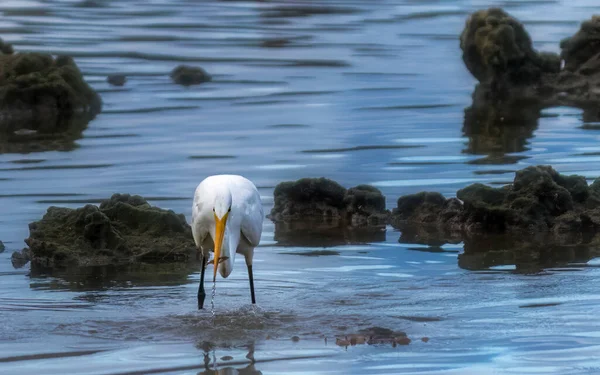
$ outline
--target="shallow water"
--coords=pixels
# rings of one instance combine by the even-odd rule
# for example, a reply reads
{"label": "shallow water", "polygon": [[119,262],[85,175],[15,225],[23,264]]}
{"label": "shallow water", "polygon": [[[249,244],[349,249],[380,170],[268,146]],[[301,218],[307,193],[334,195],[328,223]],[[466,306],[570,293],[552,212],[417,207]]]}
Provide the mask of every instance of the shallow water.
{"label": "shallow water", "polygon": [[[347,186],[370,182],[383,190],[390,209],[398,196],[426,189],[449,195],[474,181],[501,185],[512,180],[514,171],[528,165],[551,164],[560,172],[581,174],[591,179],[600,176],[598,114],[570,108],[547,108],[540,117],[517,113],[506,127],[465,114],[475,82],[463,66],[457,39],[468,13],[488,5],[483,1],[362,1],[294,2],[295,8],[283,7],[289,2],[183,1],[95,1],[100,7],[81,6],[79,1],[43,0],[0,2],[2,37],[20,50],[72,54],[93,87],[101,92],[105,110],[77,138],[44,144],[39,152],[0,154],[0,237],[8,249],[0,255],[0,371],[7,374],[212,374],[215,357],[219,374],[449,374],[598,373],[599,324],[593,313],[600,306],[598,248],[535,249],[536,256],[524,262],[516,252],[486,255],[486,244],[424,244],[390,228],[383,232],[330,234],[318,231],[308,239],[277,231],[267,220],[254,266],[258,305],[252,308],[242,259],[229,279],[217,281],[214,323],[209,311],[195,311],[198,267],[141,267],[75,270],[62,275],[30,277],[29,268],[13,269],[10,253],[24,246],[28,223],[39,218],[50,204],[72,207],[98,202],[116,192],[138,193],[157,205],[190,215],[192,191],[205,175],[217,173],[242,173],[257,183],[267,212],[272,206],[272,189],[278,182],[308,176],[327,176]],[[557,52],[559,39],[573,34],[597,7],[595,1],[506,1],[497,3],[525,22],[537,48]],[[334,339],[374,325],[405,332],[414,341],[408,346],[375,345],[337,346]],[[187,88],[171,84],[168,73],[179,63],[200,65],[213,75],[214,82]],[[124,72],[129,79],[122,89],[107,85],[105,75]]]}

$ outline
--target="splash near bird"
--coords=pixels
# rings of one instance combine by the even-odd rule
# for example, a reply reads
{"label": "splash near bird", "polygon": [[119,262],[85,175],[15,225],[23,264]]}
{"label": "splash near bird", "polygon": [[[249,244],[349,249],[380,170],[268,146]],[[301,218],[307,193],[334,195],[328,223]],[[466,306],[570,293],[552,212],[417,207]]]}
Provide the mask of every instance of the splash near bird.
{"label": "splash near bird", "polygon": [[192,232],[195,243],[202,255],[201,263],[202,265],[200,283],[198,291],[198,308],[203,309],[205,296],[204,283],[205,270],[211,248],[214,252],[214,267],[213,282],[216,282],[217,269],[223,278],[227,278],[232,272],[236,253],[244,255],[248,271],[252,304],[255,304],[255,299],[252,266],[254,248],[259,244],[262,232],[262,226],[264,215],[259,193],[255,185],[245,177],[234,175],[216,175],[208,177],[201,182],[195,190],[192,213]]}

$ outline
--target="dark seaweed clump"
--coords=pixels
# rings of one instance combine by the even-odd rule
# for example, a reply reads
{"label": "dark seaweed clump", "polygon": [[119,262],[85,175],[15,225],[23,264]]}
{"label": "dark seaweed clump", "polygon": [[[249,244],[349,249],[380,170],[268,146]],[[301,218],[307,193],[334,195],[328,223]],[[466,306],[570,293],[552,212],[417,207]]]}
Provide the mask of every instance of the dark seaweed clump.
{"label": "dark seaweed clump", "polygon": [[183,262],[187,261],[195,248],[190,228],[183,215],[152,206],[140,196],[125,194],[115,194],[109,199],[102,202],[100,206],[88,205],[77,209],[50,207],[42,219],[29,225],[30,235],[25,241],[29,248],[21,253],[15,253],[17,257],[28,256],[34,264],[46,267],[60,267],[68,265],[84,266],[97,265],[112,265],[142,262],[154,263]]}

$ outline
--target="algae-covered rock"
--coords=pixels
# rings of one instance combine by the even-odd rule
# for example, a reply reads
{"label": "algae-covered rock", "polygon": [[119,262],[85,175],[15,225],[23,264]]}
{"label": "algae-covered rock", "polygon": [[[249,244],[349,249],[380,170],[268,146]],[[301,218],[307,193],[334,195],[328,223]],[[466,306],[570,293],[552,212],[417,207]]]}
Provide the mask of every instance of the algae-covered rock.
{"label": "algae-covered rock", "polygon": [[347,190],[336,182],[325,178],[304,178],[299,180],[284,182],[277,185],[274,191],[274,206],[269,217],[275,221],[285,221],[317,219],[329,219],[340,220],[351,225],[377,224],[385,221],[388,213],[385,208],[385,198],[377,188],[366,185],[360,185]]}
{"label": "algae-covered rock", "polygon": [[50,55],[41,53],[0,54],[0,153],[9,152],[25,152],[55,150],[69,150],[75,147],[74,141],[80,137],[87,124],[101,109],[101,100],[98,94],[85,82],[79,69],[70,57],[60,56],[55,58]]}
{"label": "algae-covered rock", "polygon": [[537,81],[542,73],[549,72],[557,73],[560,69],[560,60],[558,56],[553,54],[538,54],[533,48],[531,39],[522,24],[501,9],[495,8],[477,11],[470,16],[460,37],[460,45],[463,52],[463,61],[471,73],[481,82],[490,82],[494,80],[506,80],[520,84],[525,84]]}
{"label": "algae-covered rock", "polygon": [[195,248],[191,234],[191,230],[183,215],[176,214],[172,211],[151,206],[142,197],[125,194],[115,194],[108,200],[103,201],[99,206],[89,205],[76,209],[53,207],[48,208],[47,212],[41,220],[30,224],[30,236],[25,241],[31,253],[31,261],[46,267],[59,267],[69,264],[82,266],[132,263],[141,262],[186,262]]}
{"label": "algae-covered rock", "polygon": [[385,224],[388,214],[386,210],[386,203],[385,198],[379,189],[369,185],[359,185],[349,189],[345,193],[344,200],[346,213],[350,218],[352,225],[357,226],[357,225],[370,224],[374,225],[378,224]]}
{"label": "algae-covered rock", "polygon": [[457,199],[447,199],[439,193],[431,192],[422,192],[401,197],[397,200],[397,207],[392,212],[392,223],[406,221],[424,223],[434,223],[440,220],[449,220],[455,216],[462,209],[462,205]]}
{"label": "algae-covered rock", "polygon": [[[460,38],[460,45],[463,52],[463,60],[467,68],[480,83],[475,94],[496,105],[506,106],[506,102],[510,101],[519,107],[530,105],[540,108],[563,105],[587,108],[600,102],[600,45],[598,38],[600,27],[600,16],[595,16],[582,23],[580,30],[573,36],[561,41],[561,56],[551,53],[539,53],[533,49],[531,39],[522,24],[501,9],[493,8],[474,12],[468,19]],[[561,58],[565,66],[561,70]]]}
{"label": "algae-covered rock", "polygon": [[578,32],[571,37],[563,39],[560,44],[561,50],[561,58],[565,61],[564,69],[570,71],[574,72],[584,67],[586,64],[591,65],[592,60],[596,66],[594,71],[598,71],[599,66],[597,66],[600,56],[600,15],[595,15],[589,20],[583,22]]}
{"label": "algae-covered rock", "polygon": [[0,108],[3,112],[16,110],[62,114],[71,114],[76,111],[98,113],[101,108],[101,100],[99,96],[83,79],[82,75],[71,57],[61,56],[55,58],[48,54],[38,53],[18,53],[10,55],[0,55]]}
{"label": "algae-covered rock", "polygon": [[324,178],[304,178],[299,180],[284,182],[277,185],[274,191],[274,206],[270,215],[275,221],[300,219],[307,217],[340,217],[344,206],[344,198],[347,190],[335,181]]}
{"label": "algae-covered rock", "polygon": [[171,73],[171,77],[174,82],[178,84],[186,86],[199,84],[211,81],[212,77],[203,69],[199,67],[195,67],[184,65],[180,65],[174,69]]}
{"label": "algae-covered rock", "polygon": [[499,188],[494,188],[481,184],[474,184],[458,191],[457,196],[460,201],[454,198],[447,199],[437,193],[425,192],[402,197],[398,201],[397,207],[393,211],[392,224],[398,227],[406,223],[414,223],[427,224],[453,231],[502,233],[512,231],[552,231],[563,232],[600,231],[600,211],[596,211],[599,203],[596,191],[596,181],[590,188],[584,177],[561,175],[549,166],[532,166],[516,172],[513,184]]}

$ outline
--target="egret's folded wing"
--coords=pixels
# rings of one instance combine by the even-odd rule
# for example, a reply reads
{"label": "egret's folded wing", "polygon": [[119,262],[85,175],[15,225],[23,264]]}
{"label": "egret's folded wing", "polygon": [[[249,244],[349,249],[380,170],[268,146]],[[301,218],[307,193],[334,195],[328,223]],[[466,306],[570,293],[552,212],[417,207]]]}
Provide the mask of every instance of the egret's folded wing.
{"label": "egret's folded wing", "polygon": [[251,198],[247,200],[246,205],[245,213],[243,216],[241,223],[241,231],[244,236],[252,246],[258,246],[261,236],[264,216],[262,204],[260,198],[260,196],[257,191]]}

